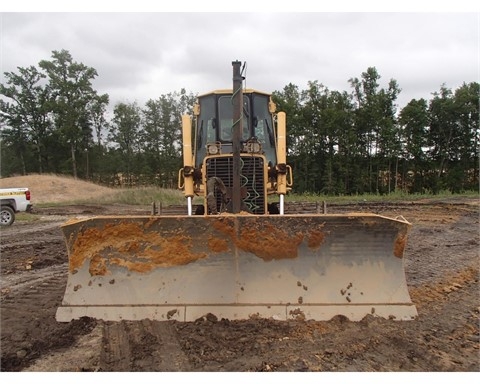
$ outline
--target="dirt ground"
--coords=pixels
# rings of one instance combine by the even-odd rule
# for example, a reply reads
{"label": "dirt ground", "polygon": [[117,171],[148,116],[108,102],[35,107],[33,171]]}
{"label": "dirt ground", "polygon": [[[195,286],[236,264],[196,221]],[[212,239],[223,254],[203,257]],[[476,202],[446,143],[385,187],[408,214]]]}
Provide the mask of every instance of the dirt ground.
{"label": "dirt ground", "polygon": [[306,321],[280,321],[261,319],[230,321],[208,317],[187,323],[178,322],[134,321],[108,322],[85,318],[67,323],[56,323],[55,314],[64,294],[67,276],[67,252],[59,226],[69,217],[78,215],[138,213],[139,207],[116,206],[107,208],[94,205],[60,206],[53,208],[34,208],[35,221],[28,222],[16,221],[13,226],[0,229],[1,273],[1,372],[91,372],[95,371],[114,372],[353,372],[480,372],[479,287],[479,200],[464,198],[385,205],[341,206],[329,208],[329,213],[358,210],[376,213],[391,217],[402,215],[413,224],[405,252],[405,268],[410,294],[419,314],[417,320],[401,322],[368,316],[359,322],[351,322],[339,316],[326,322]]}

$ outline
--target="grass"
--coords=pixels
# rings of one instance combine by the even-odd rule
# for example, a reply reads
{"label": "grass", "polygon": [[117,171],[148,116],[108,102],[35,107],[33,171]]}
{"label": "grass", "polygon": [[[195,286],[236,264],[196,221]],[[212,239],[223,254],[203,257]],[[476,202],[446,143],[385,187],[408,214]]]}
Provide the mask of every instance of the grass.
{"label": "grass", "polygon": [[40,219],[41,218],[37,215],[30,213],[25,212],[21,212],[16,214],[16,221],[29,222],[27,223],[32,222],[39,221]]}
{"label": "grass", "polygon": [[15,222],[23,222],[28,223],[35,222],[41,220],[41,218],[37,215],[30,213],[24,212],[20,212],[15,214]]}
{"label": "grass", "polygon": [[314,194],[310,193],[298,194],[293,193],[289,194],[285,197],[285,202],[296,202],[300,201],[309,202],[324,201],[331,204],[349,204],[371,202],[392,202],[415,201],[427,199],[439,200],[447,198],[458,197],[475,198],[479,198],[479,191],[468,191],[458,194],[453,194],[449,191],[442,191],[437,194],[425,193],[427,194],[409,194],[401,191],[399,192],[394,192],[387,195],[373,194],[370,193],[358,195],[338,196],[331,196],[320,194]]}
{"label": "grass", "polygon": [[147,205],[153,202],[161,202],[165,205],[173,205],[185,203],[185,198],[181,191],[170,189],[164,189],[156,187],[143,187],[141,188],[136,188],[122,189],[110,195],[98,198],[97,202],[101,204],[116,204],[143,205]]}
{"label": "grass", "polygon": [[[91,204],[110,205],[114,204],[137,205],[149,205],[154,202],[161,203],[166,206],[169,205],[178,205],[185,204],[186,199],[182,191],[173,189],[165,189],[157,187],[142,187],[138,188],[122,188],[94,198],[89,197],[73,199],[66,202],[52,202],[35,204],[36,206],[43,207],[60,206],[70,204]],[[194,203],[200,202],[200,198],[196,197]]]}
{"label": "grass", "polygon": [[[94,199],[89,198],[72,200],[68,202],[37,204],[37,206],[58,206],[68,204],[101,204],[110,205],[114,204],[137,205],[149,205],[153,203],[160,203],[165,206],[172,205],[182,205],[187,203],[182,191],[171,189],[164,189],[157,187],[142,187],[140,188],[123,188],[101,196]],[[390,202],[415,201],[425,199],[440,199],[456,197],[478,198],[480,193],[473,191],[467,192],[460,194],[453,194],[447,191],[444,191],[438,194],[409,194],[401,192],[395,192],[387,195],[371,194],[367,194],[348,196],[329,196],[321,194],[304,193],[302,194],[290,193],[286,195],[285,202],[319,202],[324,201],[330,204],[350,204],[370,202]],[[201,204],[203,200],[201,197],[194,197],[193,204]],[[271,196],[269,201],[279,201],[277,196]]]}

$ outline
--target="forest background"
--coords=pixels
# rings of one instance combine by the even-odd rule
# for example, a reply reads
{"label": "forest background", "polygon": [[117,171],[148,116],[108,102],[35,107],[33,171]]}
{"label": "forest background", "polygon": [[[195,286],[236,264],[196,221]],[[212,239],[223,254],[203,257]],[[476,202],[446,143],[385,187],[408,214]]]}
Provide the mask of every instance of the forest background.
{"label": "forest background", "polygon": [[[278,110],[287,113],[287,133],[288,163],[292,166],[294,177],[294,192],[331,195],[388,194],[401,192],[405,194],[479,191],[479,106],[480,84],[476,82],[465,83],[453,90],[444,86],[432,91],[432,99],[413,99],[400,109],[396,102],[402,89],[395,79],[390,79],[386,88],[379,85],[381,76],[375,67],[369,67],[360,76],[349,78],[350,92],[332,90],[316,80],[309,81],[305,90],[290,82],[281,90],[271,91]],[[184,88],[149,100],[143,106],[135,102],[122,102],[110,107],[108,94],[99,94],[92,84],[98,75],[96,69],[75,61],[68,50],[52,51],[51,57],[28,67],[17,67],[17,72],[5,72],[0,87],[0,177],[33,174],[63,174],[109,186],[158,186],[164,188],[177,188],[178,170],[182,167],[181,114],[192,113],[196,95]]]}

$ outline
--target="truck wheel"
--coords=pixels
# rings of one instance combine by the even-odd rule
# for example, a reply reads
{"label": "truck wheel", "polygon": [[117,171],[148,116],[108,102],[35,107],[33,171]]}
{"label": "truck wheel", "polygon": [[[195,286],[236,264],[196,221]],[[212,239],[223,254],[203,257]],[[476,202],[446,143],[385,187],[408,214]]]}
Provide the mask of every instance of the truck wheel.
{"label": "truck wheel", "polygon": [[0,212],[0,225],[5,226],[7,226],[12,225],[15,220],[15,215],[14,211],[11,207],[7,206],[2,206]]}

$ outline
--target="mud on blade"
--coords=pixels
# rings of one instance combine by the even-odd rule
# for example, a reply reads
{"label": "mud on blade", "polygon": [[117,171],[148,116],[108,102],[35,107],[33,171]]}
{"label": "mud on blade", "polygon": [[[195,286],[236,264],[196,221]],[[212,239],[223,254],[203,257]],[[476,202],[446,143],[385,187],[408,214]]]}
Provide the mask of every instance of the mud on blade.
{"label": "mud on blade", "polygon": [[107,320],[135,320],[144,319],[194,321],[210,312],[219,318],[237,319],[264,317],[282,320],[293,319],[327,320],[336,315],[343,315],[356,322],[368,314],[400,320],[413,319],[418,315],[409,295],[404,272],[403,254],[410,225],[407,221],[366,214],[346,215],[255,215],[99,217],[65,223],[63,230],[69,254],[69,270],[67,286],[63,301],[57,312],[57,321],[67,321],[84,316]]}

